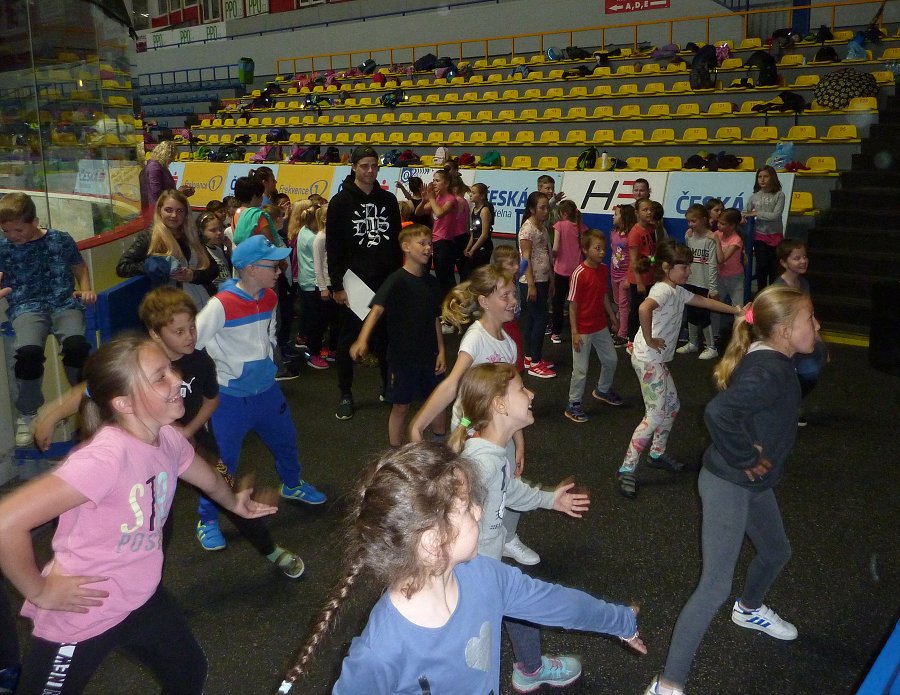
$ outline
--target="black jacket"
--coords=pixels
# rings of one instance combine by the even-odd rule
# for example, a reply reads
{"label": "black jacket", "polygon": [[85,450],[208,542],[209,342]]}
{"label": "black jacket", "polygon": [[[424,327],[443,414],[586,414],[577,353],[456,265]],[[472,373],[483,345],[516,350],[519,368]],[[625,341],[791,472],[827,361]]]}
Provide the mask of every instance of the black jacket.
{"label": "black jacket", "polygon": [[[116,267],[116,271],[119,276],[125,278],[141,275],[145,272],[143,265],[148,255],[151,234],[149,230],[144,230],[135,235],[132,245],[124,251]],[[208,257],[208,267],[202,270],[196,269],[194,273],[192,284],[201,285],[206,288],[211,297],[215,292],[215,288],[213,282],[218,275],[218,266],[216,262],[204,248],[204,252]],[[191,260],[191,249],[187,241],[181,239],[177,240],[185,259]],[[176,283],[176,287],[181,287],[182,283]]]}
{"label": "black jacket", "polygon": [[371,193],[366,194],[356,186],[352,172],[344,181],[341,190],[329,201],[326,225],[326,248],[331,286],[334,291],[342,291],[344,274],[350,269],[375,291],[390,274],[402,266],[403,259],[398,240],[401,224],[398,201],[394,195],[384,190],[376,183]]}
{"label": "black jacket", "polygon": [[[747,353],[731,376],[728,388],[715,396],[706,407],[704,418],[713,442],[703,455],[703,465],[714,475],[746,488],[760,490],[775,487],[783,475],[785,463],[795,442],[801,395],[798,379],[791,359],[776,350],[763,349]],[[744,471],[756,465],[760,455],[754,444],[762,445],[762,453],[772,464],[772,469],[760,480],[750,481]]]}

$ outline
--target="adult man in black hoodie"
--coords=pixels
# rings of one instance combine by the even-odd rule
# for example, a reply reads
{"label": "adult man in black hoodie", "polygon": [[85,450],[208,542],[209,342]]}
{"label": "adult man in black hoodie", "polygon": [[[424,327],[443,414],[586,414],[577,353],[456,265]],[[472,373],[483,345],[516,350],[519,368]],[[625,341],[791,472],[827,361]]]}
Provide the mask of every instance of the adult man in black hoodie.
{"label": "adult man in black hoodie", "polygon": [[[403,259],[398,240],[401,224],[398,201],[394,195],[382,189],[377,181],[378,167],[378,155],[372,147],[356,147],[351,156],[352,173],[344,180],[341,190],[329,201],[326,224],[326,245],[329,273],[334,300],[339,306],[339,336],[336,360],[341,397],[335,416],[342,420],[350,419],[355,411],[352,394],[353,362],[349,354],[349,348],[358,336],[363,321],[350,309],[344,285],[344,274],[349,270],[356,274],[374,293],[390,274],[402,266]],[[383,386],[386,378],[385,342],[383,331],[376,331],[372,343],[373,353],[377,355],[381,364]]]}

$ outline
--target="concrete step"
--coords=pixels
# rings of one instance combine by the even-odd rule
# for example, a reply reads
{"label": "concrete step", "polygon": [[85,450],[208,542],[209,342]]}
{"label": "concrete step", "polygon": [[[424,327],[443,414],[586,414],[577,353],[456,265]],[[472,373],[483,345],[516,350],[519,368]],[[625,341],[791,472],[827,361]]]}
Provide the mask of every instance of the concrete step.
{"label": "concrete step", "polygon": [[[900,229],[889,230],[879,226],[870,227],[858,226],[849,226],[841,223],[829,224],[820,217],[808,235],[809,248],[817,250],[841,250],[848,253],[854,253],[859,249],[871,249],[888,251],[900,248]],[[829,214],[824,212],[823,217]]]}
{"label": "concrete step", "polygon": [[[817,272],[846,273],[852,278],[856,276],[870,275],[890,278],[897,277],[900,272],[900,248],[896,251],[878,251],[859,248],[851,253],[844,249],[831,249],[812,247],[809,251],[810,267]],[[846,290],[849,295],[857,295],[852,279]]]}

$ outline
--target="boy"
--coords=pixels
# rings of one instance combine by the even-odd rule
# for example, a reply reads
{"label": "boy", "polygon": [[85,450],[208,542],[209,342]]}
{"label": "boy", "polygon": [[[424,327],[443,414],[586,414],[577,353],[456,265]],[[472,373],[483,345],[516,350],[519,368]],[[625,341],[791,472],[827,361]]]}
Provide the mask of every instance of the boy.
{"label": "boy", "polygon": [[555,179],[549,175],[540,175],[537,180],[537,191],[548,196],[550,209],[550,215],[547,223],[550,229],[552,243],[553,226],[559,219],[558,203],[566,197],[564,192],[555,193]]}
{"label": "boy", "polygon": [[[234,248],[232,263],[240,279],[226,281],[197,317],[197,349],[206,349],[215,362],[220,390],[220,403],[212,417],[213,430],[224,464],[231,475],[237,468],[242,441],[248,432],[255,431],[275,457],[275,465],[282,482],[280,494],[284,498],[318,505],[325,502],[326,496],[300,477],[301,470],[296,443],[297,435],[287,403],[275,379],[276,367],[273,357],[276,330],[275,317],[277,298],[273,288],[281,269],[281,263],[290,253],[290,249],[274,247],[264,236],[255,234]],[[206,498],[200,498],[198,536],[211,532],[218,514],[215,504]]]}
{"label": "boy", "polygon": [[[690,206],[685,214],[688,225],[685,242],[693,255],[690,277],[692,283],[684,285],[685,289],[695,294],[716,299],[718,298],[718,273],[717,244],[708,224],[708,212],[703,205],[695,204]],[[675,351],[683,355],[699,352],[699,359],[708,360],[718,358],[718,352],[715,346],[711,324],[711,314],[710,310],[688,305],[686,309],[688,325],[688,342]],[[701,330],[706,346],[701,352],[699,347]]]}
{"label": "boy", "polygon": [[[389,420],[389,442],[392,447],[402,446],[406,415],[411,402],[425,402],[438,383],[445,370],[445,352],[440,321],[441,299],[438,282],[429,272],[432,254],[431,229],[422,225],[411,224],[400,231],[399,241],[404,257],[404,265],[385,280],[370,303],[371,310],[365,320],[357,339],[350,348],[350,356],[356,361],[368,352],[368,342],[374,328],[384,313],[386,318],[388,378],[386,386],[386,400],[393,404]],[[446,412],[442,411],[431,424],[432,431],[438,438],[446,434]]]}
{"label": "boy", "polygon": [[[18,412],[15,441],[17,447],[30,446],[32,442],[31,423],[44,400],[41,386],[44,369],[46,339],[51,330],[60,342],[63,368],[71,385],[79,382],[83,365],[91,348],[85,337],[84,304],[93,304],[95,300],[88,271],[71,236],[60,230],[39,228],[34,201],[25,193],[9,193],[0,200],[0,223],[4,236],[0,241],[0,272],[11,291],[8,296],[8,317],[15,333],[15,363],[14,370],[18,391],[15,405]],[[76,281],[80,292],[80,298],[75,297]]]}
{"label": "boy", "polygon": [[589,419],[583,410],[581,400],[583,396],[591,348],[595,350],[601,363],[601,373],[596,388],[591,392],[594,398],[613,406],[620,406],[623,402],[621,397],[611,388],[617,364],[617,355],[608,326],[612,326],[614,331],[618,329],[618,320],[608,292],[609,282],[609,270],[603,262],[605,254],[605,238],[599,230],[591,229],[582,234],[581,247],[586,257],[584,262],[576,268],[571,277],[569,295],[569,316],[572,340],[573,369],[569,388],[569,403],[564,413],[572,422],[583,423]]}

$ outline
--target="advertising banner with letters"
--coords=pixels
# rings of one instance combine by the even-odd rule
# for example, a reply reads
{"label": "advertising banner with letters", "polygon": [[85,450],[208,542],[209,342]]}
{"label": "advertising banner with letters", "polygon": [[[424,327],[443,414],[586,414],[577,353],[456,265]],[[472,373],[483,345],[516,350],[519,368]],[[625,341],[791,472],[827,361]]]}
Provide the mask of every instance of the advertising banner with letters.
{"label": "advertising banner with letters", "polygon": [[216,163],[194,162],[189,162],[184,165],[184,172],[178,181],[178,185],[189,185],[194,187],[195,193],[189,200],[192,207],[203,207],[212,200],[220,200],[231,193],[225,191],[227,169],[224,165]]}
{"label": "advertising banner with letters", "polygon": [[537,180],[540,175],[547,174],[553,176],[556,183],[556,192],[562,190],[563,176],[560,172],[489,170],[479,170],[475,169],[474,182],[485,184],[488,188],[488,200],[493,204],[495,212],[494,234],[499,238],[515,238],[523,222],[529,194],[537,189]]}
{"label": "advertising banner with letters", "polygon": [[328,167],[302,166],[280,166],[277,178],[277,190],[288,195],[293,203],[305,199],[314,193],[329,199],[333,193],[333,182],[332,173]]}

